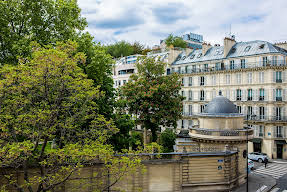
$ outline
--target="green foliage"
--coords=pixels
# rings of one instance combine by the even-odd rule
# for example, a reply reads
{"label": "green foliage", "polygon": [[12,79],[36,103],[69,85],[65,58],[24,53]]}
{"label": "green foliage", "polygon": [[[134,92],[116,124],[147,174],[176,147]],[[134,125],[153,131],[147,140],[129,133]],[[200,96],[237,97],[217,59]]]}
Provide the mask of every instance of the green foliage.
{"label": "green foliage", "polygon": [[165,40],[166,45],[169,46],[177,47],[186,48],[187,46],[187,42],[186,42],[180,37],[173,36],[171,33]]}
{"label": "green foliage", "polygon": [[181,89],[181,85],[180,76],[174,73],[174,74],[167,76],[164,75],[165,67],[166,64],[159,59],[157,59],[150,57],[143,57],[136,65],[138,70],[138,74],[131,76],[132,81],[129,81],[128,83],[121,87],[121,99],[125,100],[127,104],[127,110],[138,118],[136,123],[142,124],[147,130],[151,128],[152,134],[152,140],[155,141],[157,140],[157,136],[156,132],[159,128],[160,125],[165,126],[171,126],[176,127],[176,122],[181,116],[182,103],[183,97],[179,95],[179,90]]}
{"label": "green foliage", "polygon": [[[19,191],[51,191],[68,179],[83,166],[99,162],[104,163],[99,172],[100,173],[92,183],[93,187],[101,191],[106,190],[108,186],[103,181],[109,171],[111,184],[115,183],[128,173],[135,172],[140,166],[140,159],[136,156],[115,156],[112,146],[107,143],[110,136],[118,131],[111,120],[107,120],[103,115],[99,114],[99,107],[95,101],[102,96],[102,92],[94,84],[93,80],[87,79],[87,76],[78,65],[85,65],[85,57],[83,53],[77,52],[77,47],[73,41],[66,44],[58,44],[54,47],[41,48],[35,44],[31,60],[25,60],[25,66],[22,62],[16,66],[5,65],[0,72],[0,158],[0,171],[0,175],[4,175],[9,184]],[[19,174],[23,170],[25,183],[18,183],[14,174]],[[48,150],[48,141],[55,139],[58,147]],[[29,170],[32,166],[38,175],[30,174]],[[7,172],[9,167],[14,169],[15,173]]]}
{"label": "green foliage", "polygon": [[173,130],[169,129],[167,129],[161,133],[160,138],[160,143],[162,147],[163,145],[163,151],[164,153],[173,152],[173,145],[175,145],[176,134],[175,134]]}
{"label": "green foliage", "polygon": [[84,18],[81,17],[79,8],[76,0],[1,0],[0,3],[0,46],[0,64],[18,64],[17,57],[25,57],[30,56],[31,52],[30,42],[35,41],[41,45],[54,44],[58,41],[63,41],[75,38],[77,31],[83,30],[87,24]]}
{"label": "green foliage", "polygon": [[132,138],[130,135],[130,132],[135,126],[134,120],[132,120],[130,115],[126,114],[119,114],[119,113],[115,115],[115,119],[114,121],[116,126],[119,130],[119,132],[115,134],[111,137],[111,142],[114,146],[114,148],[116,151],[120,151],[123,149],[129,149],[129,148]]}
{"label": "green foliage", "polygon": [[143,146],[143,134],[139,132],[135,131],[131,131],[130,144],[133,150],[137,149],[142,146]]}
{"label": "green foliage", "polygon": [[112,115],[115,102],[114,93],[115,91],[113,87],[112,70],[112,66],[114,62],[111,56],[106,53],[105,47],[97,43],[93,42],[93,38],[89,33],[85,33],[76,38],[79,45],[77,50],[86,54],[86,60],[85,64],[78,63],[79,65],[84,71],[86,75],[87,73],[88,78],[93,80],[95,86],[99,86],[99,90],[103,93],[101,97],[97,98],[97,102],[99,107],[99,112],[107,118],[112,118],[111,113]]}
{"label": "green foliage", "polygon": [[137,54],[141,54],[145,53],[145,54],[147,53],[143,51],[145,50],[144,45],[140,44],[139,42],[135,42],[132,44],[128,42],[124,41],[120,41],[113,44],[106,46],[107,53],[116,58]]}

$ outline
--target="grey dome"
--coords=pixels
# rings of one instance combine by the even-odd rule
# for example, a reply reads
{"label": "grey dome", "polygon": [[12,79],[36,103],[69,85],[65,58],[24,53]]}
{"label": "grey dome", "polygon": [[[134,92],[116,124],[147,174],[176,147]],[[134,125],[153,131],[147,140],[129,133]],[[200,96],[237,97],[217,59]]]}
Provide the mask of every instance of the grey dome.
{"label": "grey dome", "polygon": [[232,102],[228,99],[225,97],[221,95],[218,96],[213,99],[213,100],[208,103],[203,112],[203,114],[210,114],[219,115],[224,114],[237,113],[237,114],[239,113],[237,108],[236,107],[233,102]]}

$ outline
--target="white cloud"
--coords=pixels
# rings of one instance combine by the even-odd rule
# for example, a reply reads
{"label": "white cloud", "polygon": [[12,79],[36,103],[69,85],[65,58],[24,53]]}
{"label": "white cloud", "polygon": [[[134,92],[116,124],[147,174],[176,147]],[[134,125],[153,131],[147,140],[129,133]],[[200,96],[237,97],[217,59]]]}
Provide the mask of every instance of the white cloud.
{"label": "white cloud", "polygon": [[91,34],[95,36],[95,39],[104,43],[109,43],[120,40],[126,40],[131,42],[136,41],[149,45],[158,44],[160,39],[164,38],[170,33],[180,35],[188,32],[192,32],[202,34],[205,40],[212,43],[222,43],[223,38],[228,34],[231,26],[231,31],[236,37],[237,41],[246,41],[259,39],[273,42],[276,40],[287,40],[287,26],[284,21],[287,15],[287,0],[242,0],[238,1],[232,0],[194,0],[190,1],[178,0],[98,0],[78,0],[79,5],[82,9],[83,16],[87,18],[89,25],[87,29]]}

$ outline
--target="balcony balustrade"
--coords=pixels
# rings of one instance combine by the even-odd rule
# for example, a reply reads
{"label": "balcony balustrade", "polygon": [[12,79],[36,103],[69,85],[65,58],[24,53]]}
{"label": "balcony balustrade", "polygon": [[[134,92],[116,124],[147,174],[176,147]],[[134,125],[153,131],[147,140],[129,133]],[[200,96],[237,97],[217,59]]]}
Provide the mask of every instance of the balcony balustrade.
{"label": "balcony balustrade", "polygon": [[248,133],[248,137],[249,139],[253,138],[253,129],[239,129],[231,130],[221,129],[223,130],[217,129],[211,129],[199,128],[195,126],[191,128],[190,129],[190,135],[192,138],[203,139],[222,140],[242,140],[246,139]]}
{"label": "balcony balustrade", "polygon": [[[264,62],[248,62],[243,66],[241,66],[240,62],[239,64],[235,64],[230,67],[229,64],[224,67],[220,68],[212,67],[206,68],[188,69],[190,68],[181,69],[180,72],[178,68],[175,68],[175,70],[172,70],[172,73],[177,72],[175,73],[186,74],[198,73],[209,72],[218,71],[229,70],[233,70],[246,69],[262,67],[279,66],[287,66],[286,61],[284,60],[277,60],[277,62],[270,62],[272,61]],[[277,83],[282,83],[282,79],[281,82],[277,81],[279,82]],[[175,65],[174,65],[175,67],[177,66]],[[279,80],[281,79],[277,79]]]}

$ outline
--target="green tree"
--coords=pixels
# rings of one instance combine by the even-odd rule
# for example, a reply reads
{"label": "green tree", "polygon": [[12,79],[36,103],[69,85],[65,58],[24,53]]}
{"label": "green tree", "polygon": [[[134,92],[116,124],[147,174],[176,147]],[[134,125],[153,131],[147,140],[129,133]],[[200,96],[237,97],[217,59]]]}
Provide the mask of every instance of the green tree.
{"label": "green tree", "polygon": [[168,47],[172,45],[173,47],[177,47],[186,48],[187,46],[187,42],[186,42],[180,37],[174,36],[171,34],[165,39],[165,43]]}
{"label": "green tree", "polygon": [[41,45],[54,44],[58,41],[65,41],[69,39],[73,39],[77,34],[77,31],[82,31],[87,24],[86,20],[80,16],[80,9],[77,4],[77,0],[1,0],[0,1],[0,64],[18,64],[17,57],[26,57],[31,55],[31,47],[29,46],[32,41],[35,41]]}
{"label": "green tree", "polygon": [[163,148],[163,152],[166,153],[175,151],[173,149],[173,145],[175,145],[176,134],[175,134],[173,130],[169,129],[167,129],[161,133],[160,138],[160,144]]}
{"label": "green tree", "polygon": [[115,96],[114,98],[115,90],[113,87],[112,68],[114,61],[110,55],[106,53],[105,47],[100,44],[93,41],[93,37],[88,33],[84,33],[77,38],[78,46],[79,44],[77,51],[85,53],[86,57],[86,62],[83,64],[79,63],[79,65],[84,71],[87,74],[88,78],[93,80],[95,86],[99,86],[99,90],[104,93],[100,98],[97,98],[97,102],[99,106],[99,112],[107,118],[112,118],[113,110],[115,102]]}
{"label": "green tree", "polygon": [[143,57],[136,65],[139,74],[132,75],[130,80],[126,85],[122,86],[121,91],[121,98],[126,101],[127,105],[127,110],[138,118],[137,122],[143,126],[145,130],[151,129],[152,133],[152,140],[155,141],[157,140],[157,132],[160,126],[171,126],[176,127],[176,121],[181,118],[182,104],[183,97],[179,95],[179,90],[181,89],[181,85],[180,76],[174,73],[174,74],[168,76],[164,76],[166,63],[162,62],[161,59],[150,57]]}
{"label": "green tree", "polygon": [[[103,95],[98,88],[94,86],[94,82],[88,78],[77,64],[86,62],[84,54],[78,52],[75,43],[69,42],[65,44],[59,44],[45,48],[35,45],[31,60],[20,60],[26,62],[24,66],[22,62],[18,66],[5,65],[0,71],[0,173],[7,181],[7,186],[11,185],[19,191],[38,191],[51,191],[70,178],[70,176],[78,171],[80,167],[98,162],[104,162],[96,176],[87,180],[93,179],[92,185],[99,191],[105,191],[108,187],[113,185],[128,173],[135,172],[140,166],[140,159],[136,156],[115,156],[112,146],[106,143],[110,136],[118,131],[111,120],[107,120],[100,113],[95,99]],[[22,169],[24,182],[19,184],[16,175],[22,175]],[[56,147],[51,148],[49,143],[56,140]],[[102,182],[110,174],[110,183]],[[29,172],[30,167],[39,174]]]}
{"label": "green tree", "polygon": [[119,41],[114,44],[106,46],[107,53],[116,58],[118,58],[120,57],[132,55],[134,52],[134,50],[131,44],[125,41]]}

